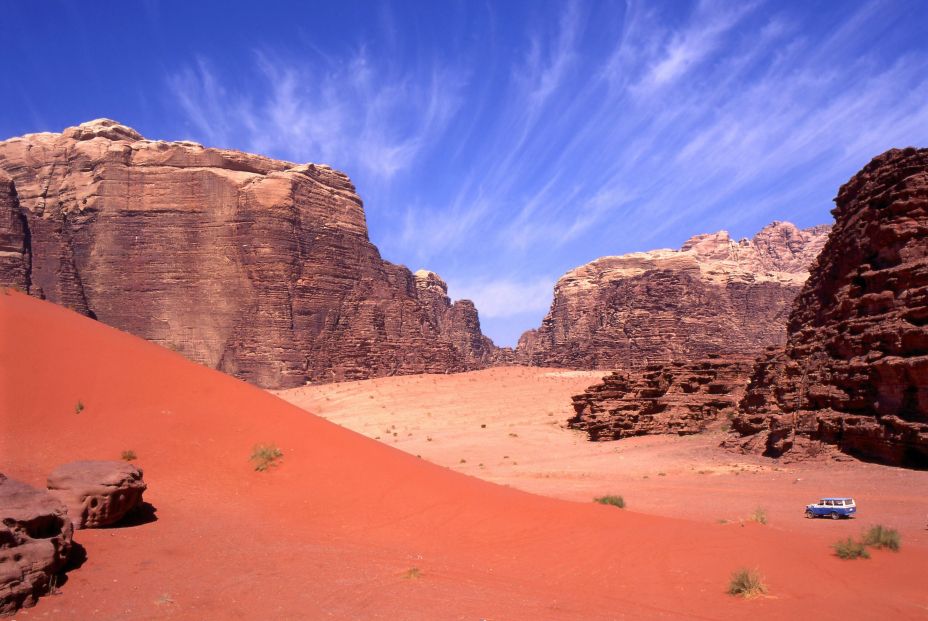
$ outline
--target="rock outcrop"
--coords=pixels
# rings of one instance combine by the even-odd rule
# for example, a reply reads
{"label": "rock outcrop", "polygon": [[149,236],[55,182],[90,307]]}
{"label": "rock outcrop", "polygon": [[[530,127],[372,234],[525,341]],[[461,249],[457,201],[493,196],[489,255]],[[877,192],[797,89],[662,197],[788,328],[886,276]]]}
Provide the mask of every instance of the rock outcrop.
{"label": "rock outcrop", "polygon": [[749,240],[733,241],[726,232],[692,237],[679,251],[661,250],[602,258],[568,272],[556,283],[553,303],[540,328],[523,334],[516,349],[515,360],[524,364],[591,369],[632,368],[673,361],[701,359],[709,355],[757,355],[768,346],[785,343],[785,326],[789,307],[807,277],[808,267],[823,246],[829,226],[819,226],[801,230],[787,222],[774,222]]}
{"label": "rock outcrop", "polygon": [[48,492],[64,503],[75,529],[106,527],[116,523],[142,503],[142,495],[146,488],[141,469],[122,461],[78,461],[59,466],[48,476]]}
{"label": "rock outcrop", "polygon": [[25,217],[20,209],[14,183],[10,177],[0,170],[0,285],[16,288],[26,292],[29,288],[29,283],[31,260],[29,248],[31,244],[27,232]]}
{"label": "rock outcrop", "polygon": [[752,366],[750,358],[729,358],[713,357],[704,360],[650,365],[643,369],[629,372],[616,371],[581,394],[573,397],[573,404],[576,414],[568,423],[571,428],[586,431],[592,441],[612,440],[647,434],[694,434],[705,430],[708,425],[723,415],[734,415],[739,401],[743,395]]}
{"label": "rock outcrop", "polygon": [[34,605],[39,597],[49,592],[55,585],[56,576],[64,570],[72,544],[73,528],[63,504],[48,493],[0,474],[0,615],[13,612],[22,607]]}
{"label": "rock outcrop", "polygon": [[32,134],[0,142],[0,285],[12,285],[177,351],[191,359],[265,387],[286,388],[305,383],[411,373],[460,371],[488,365],[494,348],[480,332],[476,309],[467,301],[451,305],[439,282],[422,282],[406,268],[384,261],[368,238],[363,205],[348,177],[326,166],[294,163],[228,150],[206,148],[194,143],[145,140],[138,132],[110,120],[97,120],[56,133]]}
{"label": "rock outcrop", "polygon": [[836,222],[809,279],[792,308],[788,326],[788,339],[783,351],[771,351],[757,363],[739,415],[732,423],[739,436],[733,444],[772,456],[804,454],[821,443],[836,445],[839,450],[870,460],[903,466],[928,467],[928,149],[891,150],[873,160],[840,189],[833,212]]}

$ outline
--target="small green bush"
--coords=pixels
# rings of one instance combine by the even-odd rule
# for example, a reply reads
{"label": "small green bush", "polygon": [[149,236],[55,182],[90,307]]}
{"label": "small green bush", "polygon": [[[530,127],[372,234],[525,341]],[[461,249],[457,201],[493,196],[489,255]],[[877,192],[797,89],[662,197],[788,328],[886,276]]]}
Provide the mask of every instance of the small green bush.
{"label": "small green bush", "polygon": [[271,466],[276,465],[277,460],[283,456],[282,451],[274,445],[269,444],[267,445],[256,445],[250,458],[254,465],[255,470],[260,472],[268,470]]}
{"label": "small green bush", "polygon": [[846,559],[869,558],[870,556],[863,543],[856,541],[849,536],[847,539],[841,540],[832,545],[838,558]]}
{"label": "small green bush", "polygon": [[727,593],[730,595],[748,598],[763,594],[767,592],[767,588],[763,581],[763,579],[757,571],[743,568],[732,573],[731,579]]}
{"label": "small green bush", "polygon": [[126,450],[121,453],[121,458],[126,461],[132,461],[138,458],[136,454],[133,450]]}
{"label": "small green bush", "polygon": [[749,519],[760,524],[767,525],[767,517],[765,509],[761,507],[757,507]]}
{"label": "small green bush", "polygon": [[887,548],[893,551],[898,551],[901,544],[901,539],[897,530],[879,525],[875,525],[866,532],[863,537],[863,542],[865,545],[877,548]]}
{"label": "small green bush", "polygon": [[594,498],[594,502],[601,504],[607,505],[611,505],[620,508],[625,508],[625,502],[622,496],[610,495],[605,496],[599,497]]}

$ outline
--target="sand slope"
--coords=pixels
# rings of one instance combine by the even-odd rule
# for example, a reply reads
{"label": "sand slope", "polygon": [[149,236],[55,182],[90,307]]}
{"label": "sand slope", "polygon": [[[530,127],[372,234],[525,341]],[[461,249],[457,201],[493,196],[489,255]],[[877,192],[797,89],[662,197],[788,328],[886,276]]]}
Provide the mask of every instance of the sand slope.
{"label": "sand slope", "polygon": [[[525,619],[790,618],[926,618],[928,595],[923,587],[928,554],[916,547],[894,554],[877,552],[870,561],[847,563],[834,558],[818,539],[752,525],[736,528],[643,515],[602,506],[550,499],[491,484],[441,468],[326,422],[240,381],[185,361],[179,356],[55,306],[14,293],[0,295],[0,359],[3,365],[0,422],[0,471],[38,485],[56,464],[77,458],[116,458],[125,448],[136,451],[150,488],[145,497],[156,509],[157,521],[118,529],[79,532],[76,540],[86,548],[87,561],[70,575],[59,596],[45,598],[21,618],[92,619]],[[757,567],[767,578],[772,596],[745,602],[724,595],[730,572],[741,566]],[[286,453],[281,467],[256,474],[247,460],[254,443],[274,442]],[[405,576],[415,566],[419,578]]]}

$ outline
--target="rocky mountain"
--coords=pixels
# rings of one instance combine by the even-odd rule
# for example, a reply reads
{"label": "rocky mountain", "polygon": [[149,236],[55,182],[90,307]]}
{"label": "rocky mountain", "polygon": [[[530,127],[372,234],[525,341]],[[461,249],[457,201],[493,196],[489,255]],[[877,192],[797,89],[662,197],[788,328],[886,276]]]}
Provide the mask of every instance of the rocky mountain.
{"label": "rocky mountain", "polygon": [[469,301],[449,302],[443,281],[432,273],[412,274],[407,268],[384,261],[368,237],[362,202],[347,175],[322,165],[301,165],[235,151],[201,147],[197,143],[147,140],[131,128],[109,120],[97,120],[56,133],[31,134],[0,142],[0,284],[12,285],[175,350],[193,360],[266,387],[286,388],[312,381],[354,379],[395,374],[459,371],[486,366],[495,348],[480,332],[477,311]]}
{"label": "rocky mountain", "polygon": [[698,360],[711,355],[756,355],[768,346],[785,343],[785,325],[790,306],[808,275],[807,270],[825,242],[829,227],[825,225],[802,230],[787,222],[773,222],[752,238],[733,241],[725,231],[691,238],[678,250],[659,250],[601,258],[568,272],[556,283],[552,307],[539,328],[523,334],[516,349],[515,360],[524,364],[592,369],[630,368],[681,360]]}
{"label": "rocky mountain", "polygon": [[592,441],[614,440],[632,436],[650,434],[676,434],[683,435],[699,433],[722,415],[734,415],[745,388],[752,366],[750,358],[731,358],[711,357],[704,360],[649,365],[643,369],[631,371],[616,371],[582,393],[573,397],[573,405],[576,415],[568,421],[569,427],[586,431]]}
{"label": "rocky mountain", "polygon": [[839,449],[864,458],[903,466],[928,467],[928,149],[891,150],[874,159],[840,189],[833,212],[836,222],[824,248],[789,316],[786,348],[768,353],[755,367],[751,383],[733,427],[742,436],[735,441],[743,448],[775,456],[787,453],[802,455],[816,450],[820,443],[835,444]]}

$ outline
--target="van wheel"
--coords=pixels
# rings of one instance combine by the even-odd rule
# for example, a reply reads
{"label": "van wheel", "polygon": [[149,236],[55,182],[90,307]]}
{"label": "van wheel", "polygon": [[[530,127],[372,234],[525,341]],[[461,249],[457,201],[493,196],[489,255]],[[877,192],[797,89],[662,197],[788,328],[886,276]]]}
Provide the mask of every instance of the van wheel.
{"label": "van wheel", "polygon": [[838,520],[840,517],[838,513],[834,512],[830,514],[831,519],[836,520]]}
{"label": "van wheel", "polygon": [[815,517],[815,515],[812,510],[807,510],[805,513],[805,517],[809,519],[811,519]]}

